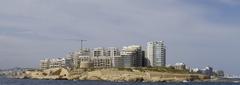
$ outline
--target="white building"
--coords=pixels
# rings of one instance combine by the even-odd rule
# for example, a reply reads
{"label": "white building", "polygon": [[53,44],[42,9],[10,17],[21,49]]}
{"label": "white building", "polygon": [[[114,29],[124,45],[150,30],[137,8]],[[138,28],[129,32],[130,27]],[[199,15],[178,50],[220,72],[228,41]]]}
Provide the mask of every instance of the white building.
{"label": "white building", "polygon": [[148,42],[147,45],[147,52],[146,61],[149,67],[150,66],[154,67],[157,66],[165,66],[166,64],[166,46],[165,46],[163,41],[156,41],[152,42]]}
{"label": "white building", "polygon": [[144,54],[141,48],[141,46],[137,45],[130,45],[132,46],[127,46],[120,50],[117,48],[112,47],[108,48],[101,48],[103,47],[95,48],[91,49],[85,48],[84,49],[69,53],[65,58],[49,59],[41,60],[41,68],[44,69],[60,67],[71,67],[71,69],[74,68],[74,69],[91,67],[96,68],[104,68],[117,67],[115,68],[122,67],[142,67],[144,62]]}
{"label": "white building", "polygon": [[191,68],[191,72],[200,73],[201,73],[201,70],[198,68],[193,68],[192,70]]}
{"label": "white building", "polygon": [[119,58],[120,54],[120,50],[118,48],[112,47],[106,48],[98,47],[100,48],[95,48],[92,50],[92,54],[93,54],[91,59],[94,65],[94,68],[102,68],[117,67],[121,67],[122,61],[120,57]]}
{"label": "white building", "polygon": [[40,60],[40,65],[41,69],[57,68],[63,67],[65,68],[72,67],[69,65],[73,65],[71,63],[73,62],[69,59],[65,58],[51,58],[53,59],[48,59]]}
{"label": "white building", "polygon": [[186,70],[186,65],[183,63],[176,63],[174,66],[175,69],[180,70]]}
{"label": "white building", "polygon": [[[75,58],[73,59],[75,68],[80,68],[81,64],[80,66],[81,63],[87,64],[85,63],[93,63],[94,68],[108,68],[113,66],[114,64],[114,67],[120,67],[119,64],[121,64],[121,60],[117,60],[120,59],[116,57],[119,57],[120,55],[120,50],[117,48],[112,47],[106,48],[101,47],[97,48],[89,49],[84,49],[81,51],[77,51],[72,54],[72,56]],[[114,60],[111,59],[116,59]],[[115,56],[116,58],[114,58]],[[91,66],[90,64],[89,66]]]}
{"label": "white building", "polygon": [[48,59],[43,59],[45,60],[40,60],[40,68],[43,69],[49,69],[50,60]]}

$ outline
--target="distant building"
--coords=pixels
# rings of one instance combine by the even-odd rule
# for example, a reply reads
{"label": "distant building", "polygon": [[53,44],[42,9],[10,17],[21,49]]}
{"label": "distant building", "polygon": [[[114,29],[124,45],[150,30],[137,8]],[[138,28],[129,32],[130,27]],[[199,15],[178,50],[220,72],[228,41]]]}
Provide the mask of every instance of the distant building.
{"label": "distant building", "polygon": [[40,60],[40,68],[43,69],[49,69],[50,60],[48,59],[43,59],[45,60]]}
{"label": "distant building", "polygon": [[223,78],[224,76],[224,71],[222,70],[218,70],[214,72],[217,77]]}
{"label": "distant building", "polygon": [[[95,68],[104,68],[115,67],[119,67],[119,64],[122,64],[122,60],[117,60],[120,58],[116,58],[120,56],[120,50],[117,48],[112,47],[108,48],[104,48],[101,47],[97,48],[89,49],[85,49],[78,51],[75,52],[71,55],[75,58],[73,59],[75,68],[83,68],[89,66],[93,66]],[[94,65],[89,65],[92,63]],[[83,64],[85,65],[80,65]],[[116,60],[113,60],[114,59]]]}
{"label": "distant building", "polygon": [[108,48],[94,48],[93,51],[93,57],[106,56],[111,57],[116,56],[120,56],[120,50],[116,48],[112,47]]}
{"label": "distant building", "polygon": [[100,48],[102,47],[90,49],[84,48],[84,49],[69,53],[70,54],[66,55],[66,58],[61,58],[63,59],[57,58],[59,59],[52,58],[54,59],[49,59],[41,60],[41,68],[44,69],[54,68],[61,67],[68,67],[77,69],[80,68],[88,68],[86,67],[92,68],[90,67],[97,68],[104,68],[117,67],[115,68],[124,67],[143,67],[145,62],[144,61],[144,50],[143,52],[141,46],[137,45],[130,45],[132,46],[123,47],[122,51],[117,48],[112,47],[108,48]]}
{"label": "distant building", "polygon": [[163,41],[156,41],[152,42],[148,42],[147,45],[147,51],[146,62],[149,64],[147,65],[153,67],[160,66],[165,66],[166,64],[166,46],[165,46]]}
{"label": "distant building", "polygon": [[93,62],[89,61],[82,61],[80,64],[80,68],[93,68],[94,66],[93,67]]}
{"label": "distant building", "polygon": [[142,65],[143,67],[147,67],[148,66],[147,63],[148,63],[147,60],[146,56],[145,58],[146,54],[145,50],[142,50]]}
{"label": "distant building", "polygon": [[209,67],[205,67],[205,69],[202,69],[202,73],[206,75],[211,76],[213,75],[213,68],[208,66]]}
{"label": "distant building", "polygon": [[61,58],[54,58],[52,59],[48,59],[40,60],[40,65],[41,69],[57,68],[62,68],[60,67],[66,68],[71,67],[72,63],[71,65],[72,62],[71,59]]}
{"label": "distant building", "polygon": [[107,54],[106,49],[102,48],[94,48],[93,51],[93,57],[106,56]]}
{"label": "distant building", "polygon": [[190,72],[198,73],[202,73],[200,69],[198,68],[192,68],[194,69],[190,69]]}
{"label": "distant building", "polygon": [[[78,61],[77,65],[76,65],[78,69],[80,65],[81,67],[81,64],[88,62],[88,63],[92,63],[92,60],[90,56],[79,56],[77,61]],[[91,64],[91,66],[92,66],[92,65]]]}
{"label": "distant building", "polygon": [[93,51],[93,57],[91,59],[94,64],[94,68],[104,68],[117,67],[121,67],[120,63],[121,65],[122,63],[122,58],[120,56],[120,50],[118,48],[112,47],[108,47],[110,48],[94,48]]}
{"label": "distant building", "polygon": [[174,66],[175,69],[180,70],[186,70],[186,65],[183,63],[176,63]]}
{"label": "distant building", "polygon": [[89,59],[89,57],[90,57],[92,53],[91,54],[91,49],[85,48],[84,49],[73,52],[68,55],[71,56],[73,60],[73,64],[74,68],[79,68],[81,61],[81,60],[85,59]]}
{"label": "distant building", "polygon": [[112,58],[110,57],[103,56],[99,56],[97,57],[93,57],[92,60],[94,68],[111,68],[112,66]]}
{"label": "distant building", "polygon": [[123,57],[121,56],[116,56],[112,57],[112,66],[117,68],[122,67],[123,67],[124,63],[123,61]]}
{"label": "distant building", "polygon": [[121,55],[123,59],[123,67],[140,67],[144,66],[143,63],[144,56],[143,52],[141,48],[141,46],[137,45],[133,45],[124,47],[123,48],[121,52]]}
{"label": "distant building", "polygon": [[73,58],[69,57],[65,58],[63,59],[65,59],[64,63],[66,68],[72,69],[74,67]]}
{"label": "distant building", "polygon": [[54,68],[65,67],[66,66],[65,63],[65,59],[63,58],[57,58],[55,59],[50,59],[49,62],[50,60],[49,68]]}

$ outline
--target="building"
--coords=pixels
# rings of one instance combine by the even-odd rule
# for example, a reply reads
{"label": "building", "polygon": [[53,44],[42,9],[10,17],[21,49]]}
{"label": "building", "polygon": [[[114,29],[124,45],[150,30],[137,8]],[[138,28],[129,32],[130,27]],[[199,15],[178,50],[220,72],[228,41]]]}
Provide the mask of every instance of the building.
{"label": "building", "polygon": [[94,69],[95,68],[111,68],[112,66],[112,58],[111,57],[103,56],[99,56],[97,57],[93,57],[92,60]]}
{"label": "building", "polygon": [[198,73],[202,73],[202,71],[198,68],[193,68],[189,70],[191,71],[190,72]]}
{"label": "building", "polygon": [[85,68],[109,68],[114,67],[118,68],[125,67],[143,67],[145,62],[144,61],[144,55],[145,57],[144,50],[143,52],[141,46],[137,45],[130,45],[132,46],[127,46],[120,50],[117,48],[112,47],[106,48],[102,48],[102,47],[90,49],[86,48],[74,52],[68,53],[70,54],[66,55],[66,58],[57,58],[41,60],[40,63],[41,61],[40,65],[42,69],[56,68],[61,67],[74,69]]}
{"label": "building", "polygon": [[45,69],[56,68],[62,68],[60,67],[66,68],[70,68],[72,64],[70,63],[72,63],[71,59],[63,58],[51,58],[53,59],[48,59],[40,60],[40,65],[41,69]]}
{"label": "building", "polygon": [[[88,55],[84,56],[80,56],[76,59],[79,59],[75,61],[77,61],[77,66],[76,64],[77,68],[82,68],[80,67],[84,65],[80,65],[83,64],[90,63],[88,64],[92,63],[91,56],[86,56]],[[93,65],[88,65],[91,66]]]}
{"label": "building", "polygon": [[66,66],[65,63],[65,58],[52,58],[54,59],[49,59],[50,63],[49,64],[49,68],[56,68],[65,67]]}
{"label": "building", "polygon": [[119,49],[114,47],[109,47],[111,48],[107,48],[107,55],[105,56],[112,56],[110,57],[120,56],[120,50]]}
{"label": "building", "polygon": [[[100,47],[98,48],[88,49],[84,49],[81,51],[77,51],[73,53],[74,61],[73,59],[75,68],[83,68],[93,66],[95,68],[108,68],[114,66],[112,65],[116,65],[113,67],[120,67],[119,65],[121,64],[121,60],[117,60],[117,57],[121,56],[120,55],[120,50],[116,48],[112,47],[108,48],[104,48]],[[114,59],[116,60],[112,60],[113,59]],[[85,65],[80,65],[83,64]],[[115,62],[116,61],[116,64]]]}
{"label": "building", "polygon": [[176,63],[174,66],[175,69],[180,70],[186,70],[186,65],[183,63]]}
{"label": "building", "polygon": [[211,76],[213,75],[213,68],[208,66],[206,67],[203,69],[202,68],[202,73],[206,75]]}
{"label": "building", "polygon": [[217,77],[223,78],[224,76],[224,71],[222,70],[218,70],[214,71],[214,72]]}
{"label": "building", "polygon": [[93,51],[93,56],[92,54],[93,57],[106,56],[107,54],[105,50],[107,49],[101,48],[94,48]]}
{"label": "building", "polygon": [[73,69],[74,65],[73,60],[73,58],[69,57],[65,58],[63,59],[65,59],[64,63],[66,68]]}
{"label": "building", "polygon": [[112,57],[112,66],[116,68],[120,68],[123,67],[124,63],[123,62],[123,57],[121,56],[116,56]]}
{"label": "building", "polygon": [[166,64],[166,46],[165,46],[163,41],[156,41],[152,42],[148,42],[147,45],[147,52],[146,61],[148,65],[149,66],[153,67],[160,66],[165,66]]}
{"label": "building", "polygon": [[43,69],[49,69],[50,60],[48,59],[43,59],[45,60],[40,60],[40,68]]}
{"label": "building", "polygon": [[80,68],[93,68],[94,66],[93,67],[93,62],[89,61],[82,61],[80,64]]}
{"label": "building", "polygon": [[137,45],[133,45],[124,47],[123,48],[121,52],[121,55],[123,59],[123,67],[141,67],[145,66],[143,64],[144,56],[143,52],[141,48],[141,46]]}
{"label": "building", "polygon": [[146,56],[145,58],[146,54],[144,50],[142,50],[142,65],[143,67],[147,67],[147,59]]}
{"label": "building", "polygon": [[90,59],[90,57],[92,54],[91,53],[91,49],[85,48],[81,50],[79,50],[71,53],[70,52],[68,56],[70,56],[73,60],[73,67],[75,68],[79,68],[81,62],[83,59],[83,61],[87,59]]}
{"label": "building", "polygon": [[122,62],[122,58],[120,56],[120,50],[118,48],[112,47],[107,48],[103,48],[99,47],[101,48],[94,48],[92,52],[94,52],[91,54],[93,54],[91,59],[93,63],[94,68],[103,68],[118,67],[123,67],[121,66]]}
{"label": "building", "polygon": [[104,56],[111,57],[116,56],[120,56],[120,50],[116,48],[112,47],[108,48],[104,48],[100,47],[101,48],[94,48],[93,50],[93,54],[92,52],[94,58],[95,57]]}

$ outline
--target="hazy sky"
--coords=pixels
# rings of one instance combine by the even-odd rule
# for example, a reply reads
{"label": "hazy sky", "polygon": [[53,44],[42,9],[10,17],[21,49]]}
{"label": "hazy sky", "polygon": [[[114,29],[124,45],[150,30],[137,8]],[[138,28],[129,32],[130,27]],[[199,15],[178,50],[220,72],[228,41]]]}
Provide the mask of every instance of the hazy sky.
{"label": "hazy sky", "polygon": [[240,74],[239,62],[240,58],[239,54],[240,52],[240,0],[0,0],[0,68],[23,67],[37,67],[39,64],[39,60],[50,57],[64,57],[69,52],[76,50],[80,48],[80,40],[83,39],[89,40],[85,43],[85,47],[120,47],[135,44],[146,46],[147,41],[151,41],[164,40],[167,46],[167,64],[173,64],[177,62],[183,62],[192,67],[197,67],[202,68],[209,65],[214,67],[216,69],[224,69],[227,73]]}

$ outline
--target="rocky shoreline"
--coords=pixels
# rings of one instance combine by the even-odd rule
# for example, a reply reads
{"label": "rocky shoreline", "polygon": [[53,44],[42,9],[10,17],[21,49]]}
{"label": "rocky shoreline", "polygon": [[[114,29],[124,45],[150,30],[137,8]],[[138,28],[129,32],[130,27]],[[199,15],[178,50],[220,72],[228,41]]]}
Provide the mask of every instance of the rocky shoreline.
{"label": "rocky shoreline", "polygon": [[118,69],[114,68],[100,69],[79,69],[70,71],[66,69],[62,68],[56,68],[52,69],[42,70],[26,71],[24,72],[20,75],[15,78],[21,78],[38,79],[57,80],[100,80],[104,81],[121,82],[174,82],[193,81],[205,81],[209,79],[209,77],[204,75],[198,74],[185,73],[171,72],[161,72],[148,70],[130,69]]}

